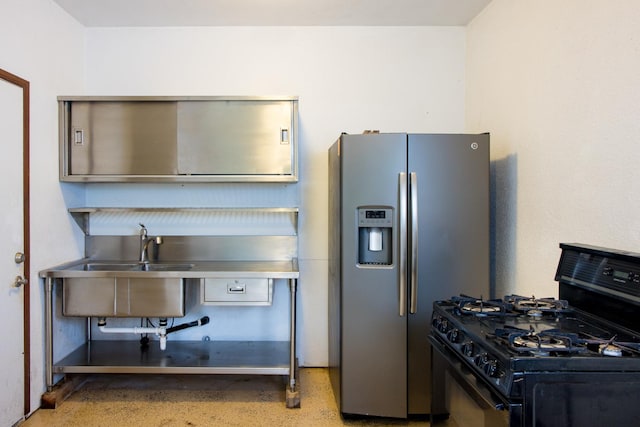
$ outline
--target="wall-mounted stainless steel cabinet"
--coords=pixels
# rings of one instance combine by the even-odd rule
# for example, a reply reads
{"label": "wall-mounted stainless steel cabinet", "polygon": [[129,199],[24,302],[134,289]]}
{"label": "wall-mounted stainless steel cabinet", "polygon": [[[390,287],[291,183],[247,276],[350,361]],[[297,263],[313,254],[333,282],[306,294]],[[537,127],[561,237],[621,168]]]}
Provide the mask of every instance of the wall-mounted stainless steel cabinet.
{"label": "wall-mounted stainless steel cabinet", "polygon": [[296,182],[298,178],[297,126],[298,102],[297,97],[59,97],[60,135],[60,180],[75,182]]}

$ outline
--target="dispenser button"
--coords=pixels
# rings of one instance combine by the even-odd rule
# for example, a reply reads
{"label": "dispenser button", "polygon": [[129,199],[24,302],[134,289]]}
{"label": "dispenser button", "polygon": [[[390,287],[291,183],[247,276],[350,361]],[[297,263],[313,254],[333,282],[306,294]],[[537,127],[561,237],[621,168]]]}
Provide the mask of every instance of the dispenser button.
{"label": "dispenser button", "polygon": [[369,234],[369,250],[377,252],[382,251],[382,229],[375,227],[370,229]]}

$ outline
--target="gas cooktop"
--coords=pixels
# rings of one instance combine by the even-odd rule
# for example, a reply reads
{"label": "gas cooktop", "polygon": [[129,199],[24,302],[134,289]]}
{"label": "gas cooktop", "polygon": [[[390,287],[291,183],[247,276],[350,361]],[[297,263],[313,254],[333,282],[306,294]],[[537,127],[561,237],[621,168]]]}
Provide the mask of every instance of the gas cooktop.
{"label": "gas cooktop", "polygon": [[500,300],[485,300],[465,296],[454,297],[450,300],[436,302],[437,312],[445,312],[447,316],[437,315],[433,316],[433,325],[438,332],[444,333],[450,342],[468,343],[472,341],[489,341],[492,345],[492,351],[504,357],[556,357],[572,355],[614,357],[640,357],[640,339],[632,332],[604,320],[572,308],[567,301],[550,298],[537,299],[515,295],[509,295]]}
{"label": "gas cooktop", "polygon": [[[611,250],[586,245],[560,244],[563,250],[556,274],[559,285],[559,298],[541,298],[517,295],[507,295],[500,299],[484,299],[477,296],[459,295],[434,303],[430,336],[434,358],[464,390],[474,390],[475,396],[484,396],[485,402],[495,402],[492,396],[497,396],[500,403],[488,405],[499,411],[507,407],[509,425],[531,427],[539,425],[603,425],[602,419],[613,420],[612,425],[637,425],[640,420],[640,409],[634,400],[640,391],[640,319],[637,314],[640,310],[640,254]],[[447,395],[444,390],[432,395],[432,408],[440,408],[439,395]]]}
{"label": "gas cooktop", "polygon": [[469,365],[508,395],[519,372],[544,371],[590,371],[594,372],[627,370],[640,371],[640,338],[631,331],[573,308],[567,301],[550,298],[537,299],[508,294],[503,299],[487,300],[465,296],[453,297],[449,300],[435,302],[432,320],[433,333],[466,360]]}

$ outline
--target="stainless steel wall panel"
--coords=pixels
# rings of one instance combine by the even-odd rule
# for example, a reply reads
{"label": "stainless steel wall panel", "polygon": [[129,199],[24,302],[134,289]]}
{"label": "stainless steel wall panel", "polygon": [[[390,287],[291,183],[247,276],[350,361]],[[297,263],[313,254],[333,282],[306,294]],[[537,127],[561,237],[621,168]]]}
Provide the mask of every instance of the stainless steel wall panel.
{"label": "stainless steel wall panel", "polygon": [[[166,236],[158,248],[154,245],[152,260],[157,261],[204,261],[208,260],[225,261],[288,261],[297,258],[297,236]],[[85,255],[93,259],[105,261],[111,260],[116,261],[139,260],[139,236],[85,236]]]}

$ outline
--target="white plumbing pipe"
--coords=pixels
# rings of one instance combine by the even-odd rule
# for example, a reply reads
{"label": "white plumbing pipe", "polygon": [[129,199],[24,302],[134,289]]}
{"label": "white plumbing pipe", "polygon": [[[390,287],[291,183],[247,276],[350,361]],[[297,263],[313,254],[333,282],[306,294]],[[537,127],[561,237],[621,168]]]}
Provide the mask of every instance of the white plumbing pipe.
{"label": "white plumbing pipe", "polygon": [[163,352],[166,348],[167,334],[166,327],[122,327],[108,328],[104,325],[99,327],[100,332],[104,333],[121,334],[126,334],[130,333],[135,334],[144,334],[151,333],[159,336],[160,342],[160,348]]}
{"label": "white plumbing pipe", "polygon": [[166,327],[122,327],[108,328],[105,326],[99,326],[99,330],[104,333],[127,333],[140,334],[151,333],[159,335],[162,331],[166,333]]}

